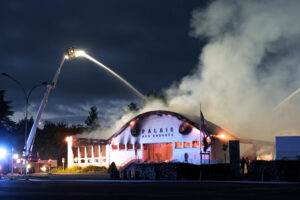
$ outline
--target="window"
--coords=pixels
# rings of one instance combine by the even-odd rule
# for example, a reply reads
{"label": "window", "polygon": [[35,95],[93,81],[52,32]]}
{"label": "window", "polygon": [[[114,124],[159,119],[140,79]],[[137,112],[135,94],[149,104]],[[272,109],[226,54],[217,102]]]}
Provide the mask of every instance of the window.
{"label": "window", "polygon": [[141,145],[139,144],[135,144],[135,149],[141,149]]}
{"label": "window", "polygon": [[93,146],[89,145],[87,147],[86,145],[87,157],[92,157],[92,147]]}
{"label": "window", "polygon": [[112,150],[118,150],[118,145],[112,145]]}
{"label": "window", "polygon": [[192,147],[198,147],[199,149],[199,141],[193,141],[192,143]]}
{"label": "window", "polygon": [[133,144],[127,144],[127,150],[132,150],[133,148]]}
{"label": "window", "polygon": [[190,142],[184,142],[184,148],[189,148],[191,146]]}
{"label": "window", "polygon": [[106,155],[106,146],[105,145],[101,145],[100,148],[102,158],[103,157],[107,156]]}
{"label": "window", "polygon": [[175,142],[175,148],[182,148],[182,142]]}
{"label": "window", "polygon": [[94,145],[93,147],[94,153],[94,157],[99,157],[99,149],[100,149],[99,145]]}
{"label": "window", "polygon": [[119,150],[125,150],[125,145],[124,144],[120,144],[119,146]]}

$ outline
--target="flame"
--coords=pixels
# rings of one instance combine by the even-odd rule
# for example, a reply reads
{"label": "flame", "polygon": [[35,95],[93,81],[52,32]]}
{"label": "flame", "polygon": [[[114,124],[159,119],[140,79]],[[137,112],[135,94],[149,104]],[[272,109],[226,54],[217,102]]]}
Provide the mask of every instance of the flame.
{"label": "flame", "polygon": [[136,124],[136,121],[131,121],[129,125],[132,127]]}
{"label": "flame", "polygon": [[259,155],[257,156],[257,160],[269,161],[273,160],[273,156],[272,153],[268,153],[270,154],[265,154]]}
{"label": "flame", "polygon": [[223,140],[229,139],[227,138],[229,137],[224,134],[220,134],[215,137],[217,137]]}
{"label": "flame", "polygon": [[226,140],[226,141],[231,139],[232,137],[229,135],[223,132],[219,133],[215,135],[210,135],[213,137],[214,137],[218,138],[222,140]]}

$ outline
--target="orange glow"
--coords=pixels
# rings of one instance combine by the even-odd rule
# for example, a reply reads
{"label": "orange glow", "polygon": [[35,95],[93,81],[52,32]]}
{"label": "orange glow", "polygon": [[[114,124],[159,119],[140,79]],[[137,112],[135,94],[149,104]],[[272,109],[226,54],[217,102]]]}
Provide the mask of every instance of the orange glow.
{"label": "orange glow", "polygon": [[220,132],[222,133],[218,133],[217,135],[210,135],[213,137],[220,138],[218,139],[224,140],[228,140],[232,139],[232,137],[224,132]]}
{"label": "orange glow", "polygon": [[130,124],[131,127],[135,125],[136,121],[131,121]]}
{"label": "orange glow", "polygon": [[191,146],[191,143],[189,142],[184,142],[184,148],[187,148]]}
{"label": "orange glow", "polygon": [[127,144],[127,149],[129,150],[133,149],[133,144]]}
{"label": "orange glow", "polygon": [[135,144],[134,147],[135,145],[135,149],[141,149],[141,145],[139,144]]}
{"label": "orange glow", "polygon": [[264,155],[259,155],[257,156],[257,160],[269,161],[273,160],[273,158],[272,154],[262,154]]}
{"label": "orange glow", "polygon": [[175,142],[175,148],[182,148],[182,143],[180,142]]}
{"label": "orange glow", "polygon": [[66,137],[65,141],[68,142],[72,142],[72,136],[67,136],[69,137]]}
{"label": "orange glow", "polygon": [[217,137],[221,139],[226,140],[227,138],[228,137],[224,134],[220,134],[215,137]]}
{"label": "orange glow", "polygon": [[192,146],[195,147],[199,147],[199,141],[192,141]]}
{"label": "orange glow", "polygon": [[125,145],[124,144],[120,144],[119,146],[119,150],[125,150]]}
{"label": "orange glow", "polygon": [[118,149],[118,145],[112,145],[111,148],[112,146],[112,150],[117,150]]}
{"label": "orange glow", "polygon": [[206,139],[208,143],[211,143],[211,138],[210,137],[206,137],[208,138]]}

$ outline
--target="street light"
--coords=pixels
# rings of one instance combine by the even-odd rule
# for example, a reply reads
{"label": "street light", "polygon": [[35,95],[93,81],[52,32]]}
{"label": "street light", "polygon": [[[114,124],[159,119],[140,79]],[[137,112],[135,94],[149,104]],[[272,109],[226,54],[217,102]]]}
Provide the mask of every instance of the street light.
{"label": "street light", "polygon": [[[25,139],[25,153],[26,151],[26,147],[27,135],[28,119],[28,113],[29,99],[31,94],[34,89],[43,85],[48,85],[48,83],[47,82],[43,82],[39,84],[35,85],[27,92],[26,91],[24,87],[18,80],[14,78],[10,75],[6,73],[2,73],[2,75],[10,79],[16,83],[22,90],[25,96],[25,102],[26,100],[25,109]],[[27,163],[27,161],[26,157],[25,160],[25,177],[27,172],[26,167]]]}

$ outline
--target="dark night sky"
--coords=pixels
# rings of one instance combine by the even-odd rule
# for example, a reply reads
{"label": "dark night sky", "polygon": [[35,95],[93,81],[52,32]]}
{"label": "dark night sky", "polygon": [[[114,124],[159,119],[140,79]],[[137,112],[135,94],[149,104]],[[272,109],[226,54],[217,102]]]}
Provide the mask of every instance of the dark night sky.
{"label": "dark night sky", "polygon": [[[0,72],[6,72],[22,82],[27,89],[40,82],[51,80],[58,67],[64,51],[71,46],[79,47],[117,72],[135,86],[144,94],[152,90],[160,91],[191,72],[196,65],[204,42],[189,36],[191,15],[192,11],[206,6],[208,2],[195,0],[156,1],[53,1],[0,1]],[[100,115],[105,112],[116,112],[130,101],[137,101],[137,97],[127,88],[109,74],[84,58],[78,58],[65,63],[56,88],[52,91],[42,119],[64,120],[68,122],[79,122],[86,117],[88,108],[93,105],[97,105]],[[22,93],[15,83],[1,76],[0,81],[0,89],[6,90],[6,99],[13,101],[13,110],[17,111],[14,117],[16,119],[24,116],[24,98]],[[36,89],[31,98],[30,114],[35,115],[38,105],[42,98],[45,88]]]}

